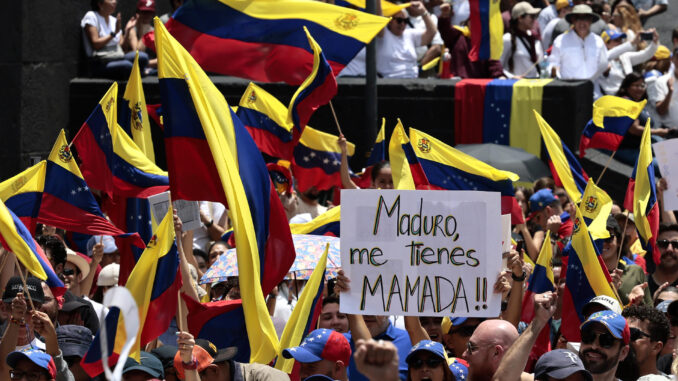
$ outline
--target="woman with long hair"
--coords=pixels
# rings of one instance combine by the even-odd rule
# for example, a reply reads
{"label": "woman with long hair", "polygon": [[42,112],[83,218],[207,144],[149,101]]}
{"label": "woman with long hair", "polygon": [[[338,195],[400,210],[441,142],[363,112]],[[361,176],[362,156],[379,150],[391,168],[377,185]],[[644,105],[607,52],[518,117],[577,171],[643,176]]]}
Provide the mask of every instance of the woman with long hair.
{"label": "woman with long hair", "polygon": [[509,26],[509,32],[504,34],[503,39],[503,51],[500,60],[504,69],[504,74],[509,78],[535,78],[540,76],[538,63],[543,59],[543,49],[540,41],[533,35],[531,30],[534,24],[536,16],[540,10],[532,7],[528,2],[520,2],[514,6],[511,12],[511,20]]}

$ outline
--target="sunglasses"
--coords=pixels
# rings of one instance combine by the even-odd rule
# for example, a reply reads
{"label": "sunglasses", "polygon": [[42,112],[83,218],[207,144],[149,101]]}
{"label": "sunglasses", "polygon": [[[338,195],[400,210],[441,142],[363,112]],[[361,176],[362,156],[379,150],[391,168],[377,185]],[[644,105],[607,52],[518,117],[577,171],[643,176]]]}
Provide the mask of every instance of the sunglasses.
{"label": "sunglasses", "polygon": [[398,23],[402,24],[406,24],[407,22],[407,18],[394,18],[391,20],[393,20]]}
{"label": "sunglasses", "polygon": [[428,368],[436,368],[442,364],[443,360],[437,357],[429,357],[425,360],[419,357],[411,359],[408,363],[409,367],[413,369],[420,369],[425,363]]}
{"label": "sunglasses", "polygon": [[660,240],[659,240],[656,242],[658,247],[664,249],[668,248],[669,244],[675,249],[678,249],[678,241]]}
{"label": "sunglasses", "polygon": [[75,270],[73,269],[63,269],[63,275],[68,276],[74,275],[75,274]]}
{"label": "sunglasses", "polygon": [[584,344],[593,344],[597,337],[598,338],[598,342],[601,347],[606,348],[611,348],[615,343],[619,339],[617,339],[609,333],[605,332],[606,333],[596,333],[592,331],[589,330],[581,332],[581,342]]}
{"label": "sunglasses", "polygon": [[474,325],[470,326],[463,326],[457,329],[451,329],[448,334],[458,334],[461,336],[466,337],[470,337],[474,332],[477,327],[477,325]]}
{"label": "sunglasses", "polygon": [[11,371],[10,372],[10,376],[11,380],[21,380],[23,379],[29,381],[38,381],[44,373],[40,372],[24,372],[13,370]]}
{"label": "sunglasses", "polygon": [[644,337],[646,337],[650,338],[650,334],[644,332],[637,328],[630,328],[630,340],[632,341],[636,341]]}

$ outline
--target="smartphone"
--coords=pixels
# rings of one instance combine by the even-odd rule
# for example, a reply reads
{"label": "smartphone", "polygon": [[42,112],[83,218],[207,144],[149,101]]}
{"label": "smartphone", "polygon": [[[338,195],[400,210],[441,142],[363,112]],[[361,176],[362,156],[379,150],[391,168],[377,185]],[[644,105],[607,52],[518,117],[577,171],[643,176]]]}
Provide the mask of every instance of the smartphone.
{"label": "smartphone", "polygon": [[652,32],[641,32],[640,35],[641,40],[648,41],[652,41],[654,36]]}
{"label": "smartphone", "polygon": [[523,250],[524,250],[525,243],[524,240],[519,240],[518,242],[517,240],[516,251],[521,252]]}

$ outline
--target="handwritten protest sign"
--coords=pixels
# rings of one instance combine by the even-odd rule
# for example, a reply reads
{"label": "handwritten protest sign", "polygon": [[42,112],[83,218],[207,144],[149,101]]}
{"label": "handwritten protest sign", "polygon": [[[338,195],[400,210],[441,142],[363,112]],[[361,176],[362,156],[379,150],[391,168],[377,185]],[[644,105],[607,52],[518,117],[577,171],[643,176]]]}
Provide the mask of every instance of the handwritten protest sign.
{"label": "handwritten protest sign", "polygon": [[667,188],[663,193],[664,210],[678,210],[678,172],[675,165],[678,161],[678,139],[668,139],[663,141],[652,144],[660,171],[667,184]]}
{"label": "handwritten protest sign", "polygon": [[501,295],[493,293],[493,286],[501,268],[501,228],[500,197],[499,193],[469,191],[342,190],[341,241],[341,263],[346,275],[351,279],[350,291],[341,295],[341,311],[347,313],[386,315],[454,316],[478,317],[497,316],[500,311]]}

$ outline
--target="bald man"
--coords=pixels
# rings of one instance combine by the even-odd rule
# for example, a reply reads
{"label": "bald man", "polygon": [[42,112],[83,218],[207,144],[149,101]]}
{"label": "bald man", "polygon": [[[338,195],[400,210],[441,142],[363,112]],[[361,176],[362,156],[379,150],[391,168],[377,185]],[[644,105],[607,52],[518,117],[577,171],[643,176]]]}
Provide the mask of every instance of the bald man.
{"label": "bald man", "polygon": [[519,336],[516,328],[510,323],[503,320],[494,319],[484,321],[478,326],[469,340],[466,349],[463,354],[463,358],[469,362],[469,368],[468,381],[490,381],[497,369],[504,355],[510,346],[516,341]]}

